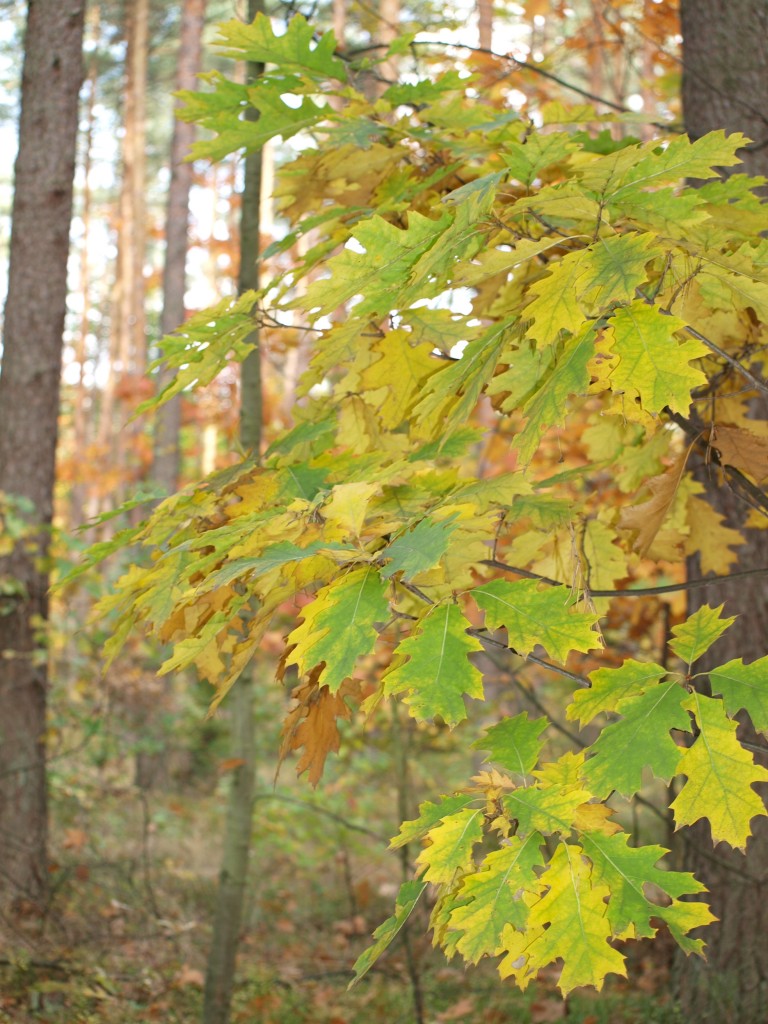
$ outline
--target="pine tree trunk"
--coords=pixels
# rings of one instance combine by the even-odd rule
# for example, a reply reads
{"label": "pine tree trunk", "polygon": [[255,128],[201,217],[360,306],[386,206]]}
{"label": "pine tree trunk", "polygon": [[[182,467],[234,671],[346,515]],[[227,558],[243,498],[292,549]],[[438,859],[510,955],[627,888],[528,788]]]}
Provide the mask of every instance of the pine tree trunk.
{"label": "pine tree trunk", "polygon": [[[378,0],[378,13],[379,17],[377,33],[379,42],[388,46],[396,40],[399,34],[400,14],[400,0]],[[387,87],[397,81],[398,73],[397,59],[389,58],[380,65],[378,70],[382,80],[378,82],[378,94],[383,93]]]}
{"label": "pine tree trunk", "polygon": [[[125,72],[122,153],[122,171],[117,228],[117,270],[113,300],[114,332],[110,348],[110,375],[105,387],[100,422],[99,442],[111,468],[116,467],[122,476],[117,492],[108,496],[110,505],[125,498],[125,485],[131,472],[136,476],[134,441],[138,427],[134,424],[125,427],[137,402],[132,400],[132,385],[137,384],[146,367],[146,337],[145,292],[143,273],[146,243],[146,96],[149,0],[135,0],[125,7],[125,32],[127,43]],[[114,423],[115,405],[123,404],[118,427]]]}
{"label": "pine tree trunk", "polygon": [[79,277],[82,296],[82,307],[76,353],[76,360],[78,367],[78,380],[74,387],[72,435],[73,476],[70,493],[70,524],[74,527],[80,526],[85,517],[85,506],[86,484],[79,467],[79,461],[84,455],[88,442],[89,422],[86,413],[87,386],[85,379],[85,367],[87,359],[87,348],[91,317],[91,274],[89,245],[91,232],[92,204],[91,178],[93,141],[95,125],[96,88],[98,68],[97,59],[100,30],[100,7],[96,3],[89,11],[90,34],[93,40],[93,47],[88,64],[85,120],[86,124],[82,164],[83,180],[81,214],[82,228]]}
{"label": "pine tree trunk", "polygon": [[[203,1024],[228,1024],[250,857],[255,778],[255,686],[254,669],[247,669],[237,681],[228,699],[232,729],[232,756],[241,762],[234,770],[228,803],[224,849],[212,938],[205,981]],[[261,184],[261,153],[247,155],[241,212],[239,293],[258,288],[260,275],[259,254]],[[257,331],[249,338],[257,345],[242,364],[241,382],[240,434],[243,448],[252,451],[258,458],[262,435],[262,392],[261,357]],[[249,0],[248,13],[251,22],[264,10],[264,0]],[[250,63],[246,67],[246,80],[253,81],[263,73],[263,65]]]}
{"label": "pine tree trunk", "polygon": [[[764,886],[768,861],[768,818],[754,820],[754,836],[748,841],[746,857],[721,845],[713,853],[708,826],[689,829],[682,854],[685,869],[693,871],[710,889],[712,909],[720,922],[707,929],[707,961],[680,958],[675,976],[685,1019],[723,1024],[764,1024],[768,1010],[768,905]],[[768,5],[762,0],[683,0],[681,12],[684,42],[683,104],[686,129],[693,139],[713,130],[742,131],[758,144],[742,152],[745,164],[735,170],[768,175]],[[739,656],[748,662],[765,655],[768,636],[768,579],[764,576],[753,576],[730,585],[691,593],[691,612],[703,603],[718,604],[725,600],[725,613],[740,616],[700,670]],[[735,526],[742,526],[749,509],[725,486],[719,482],[711,468],[702,466],[698,472],[711,504]],[[768,564],[765,531],[746,531],[747,542],[739,551],[740,569]],[[764,748],[767,743],[743,722],[738,735]],[[752,415],[766,419],[768,404],[763,397],[754,400]],[[757,753],[756,759],[768,764],[766,758]]]}
{"label": "pine tree trunk", "polygon": [[[166,212],[165,236],[166,246],[163,274],[163,303],[160,325],[161,337],[169,334],[183,323],[185,311],[186,263],[188,246],[189,200],[193,176],[193,166],[185,160],[194,140],[195,126],[175,118],[171,141],[170,164],[171,173]],[[151,475],[167,494],[175,494],[179,485],[181,462],[180,450],[181,396],[176,396],[158,410],[156,418]],[[201,64],[201,46],[207,0],[184,0],[181,16],[180,36],[175,87],[177,91],[195,89]],[[156,749],[137,751],[135,782],[141,789],[168,785],[168,761],[162,735],[163,725],[152,716],[145,706],[138,710],[138,727],[143,738],[156,738]],[[173,372],[161,372],[158,382],[158,391],[173,379]]]}
{"label": "pine tree trunk", "polygon": [[126,32],[127,36],[123,151],[123,187],[121,193],[121,234],[124,288],[122,292],[120,357],[123,372],[142,374],[146,366],[145,295],[143,275],[146,241],[146,89],[147,81],[149,0],[136,0],[127,6]]}
{"label": "pine tree trunk", "polygon": [[4,893],[42,904],[47,892],[47,809],[45,753],[47,661],[40,629],[47,619],[48,543],[52,514],[63,329],[66,305],[69,240],[78,115],[78,95],[83,75],[82,54],[85,0],[29,0],[26,32],[18,154],[15,171],[8,295],[5,310],[2,371],[0,378],[0,492],[27,499],[30,521],[39,532],[35,551],[22,544],[0,564],[0,575],[18,581],[20,589],[2,598],[0,620],[0,874]]}
{"label": "pine tree trunk", "polygon": [[479,47],[484,50],[491,50],[493,38],[493,0],[477,0],[476,7],[478,19],[478,39]]}
{"label": "pine tree trunk", "polygon": [[[165,231],[166,249],[163,276],[163,305],[160,327],[161,335],[167,335],[183,323],[185,313],[186,263],[188,245],[189,199],[193,174],[193,165],[185,161],[194,140],[195,125],[175,119],[171,144],[171,178],[169,188]],[[153,458],[153,477],[169,494],[177,491],[180,473],[179,435],[181,423],[180,396],[176,396],[157,412]],[[184,0],[182,12],[180,45],[177,65],[176,90],[195,90],[201,63],[201,42],[207,0]],[[159,388],[169,381],[161,373]]]}

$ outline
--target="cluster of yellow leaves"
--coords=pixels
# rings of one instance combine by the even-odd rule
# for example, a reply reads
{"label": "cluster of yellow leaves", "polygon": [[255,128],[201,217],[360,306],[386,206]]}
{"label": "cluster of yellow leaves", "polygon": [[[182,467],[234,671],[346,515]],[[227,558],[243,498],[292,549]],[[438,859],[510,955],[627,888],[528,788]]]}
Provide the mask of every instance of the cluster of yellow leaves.
{"label": "cluster of yellow leaves", "polygon": [[[482,698],[482,678],[471,657],[489,640],[527,656],[540,648],[558,662],[600,646],[594,593],[651,572],[646,558],[674,561],[700,550],[705,571],[729,569],[740,536],[707,507],[690,472],[691,445],[714,450],[726,474],[738,472],[758,484],[766,478],[766,428],[750,417],[744,373],[764,373],[768,350],[768,210],[745,175],[718,178],[747,140],[739,135],[645,141],[588,137],[582,126],[608,120],[591,109],[543,105],[540,132],[513,111],[503,86],[478,97],[474,79],[451,72],[388,88],[372,103],[356,89],[332,41],[297,17],[280,37],[263,16],[251,26],[224,25],[227,54],[276,65],[249,88],[209,75],[213,91],[188,97],[188,115],[218,135],[198,148],[213,157],[311,129],[314,138],[283,170],[277,196],[289,231],[269,252],[278,257],[303,238],[305,254],[239,307],[223,306],[170,341],[169,358],[189,380],[208,378],[231,354],[243,358],[248,328],[278,323],[279,348],[313,339],[294,428],[277,437],[263,457],[250,459],[159,505],[146,522],[117,540],[151,549],[152,562],[130,568],[98,611],[122,614],[110,653],[140,621],[173,647],[165,672],[195,665],[223,697],[275,623],[287,633],[283,663],[301,674],[284,732],[283,753],[297,749],[313,783],[339,740],[337,724],[361,698],[360,667],[384,633],[395,649],[364,711],[385,695],[400,695],[418,721],[438,717],[452,727],[466,716],[465,697]],[[542,966],[563,958],[562,988],[594,983],[624,967],[610,939],[654,934],[651,917],[663,919],[686,951],[701,949],[686,933],[711,918],[703,904],[681,903],[679,896],[701,890],[693,878],[655,868],[663,850],[630,848],[608,819],[604,803],[612,789],[631,797],[648,769],[661,778],[687,776],[674,807],[679,825],[707,815],[715,837],[742,847],[761,804],[751,786],[766,777],[733,736],[732,715],[742,708],[761,721],[765,705],[752,694],[752,666],[723,666],[721,699],[696,698],[652,668],[594,677],[589,696],[574,702],[573,718],[614,714],[587,751],[538,768],[540,724],[517,721],[489,733],[493,753],[513,783],[496,774],[478,782],[485,811],[471,805],[477,792],[429,806],[400,836],[428,840],[418,859],[423,878],[402,891],[393,921],[377,934],[376,951],[387,946],[428,882],[442,887],[432,918],[436,941],[470,959],[503,954],[502,972],[524,986]],[[725,626],[711,609],[676,634],[672,650],[689,664]],[[476,864],[487,821],[503,845]],[[687,732],[693,712],[701,733],[685,752],[673,736]],[[667,889],[669,903],[650,903],[642,888],[648,881]],[[510,580],[504,563],[553,581]],[[286,74],[300,102],[285,104]],[[259,111],[256,121],[242,118],[244,104]]]}

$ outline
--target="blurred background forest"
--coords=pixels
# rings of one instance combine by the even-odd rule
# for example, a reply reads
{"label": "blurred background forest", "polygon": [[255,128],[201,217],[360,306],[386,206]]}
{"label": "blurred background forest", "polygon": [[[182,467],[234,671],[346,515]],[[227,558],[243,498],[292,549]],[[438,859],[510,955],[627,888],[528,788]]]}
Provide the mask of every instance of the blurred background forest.
{"label": "blurred background forest", "polygon": [[[161,422],[132,414],[158,387],[157,373],[148,371],[161,339],[187,317],[238,290],[243,160],[180,165],[195,133],[189,125],[174,131],[174,89],[195,88],[196,72],[227,67],[212,47],[217,21],[249,15],[238,0],[93,0],[87,4],[56,477],[54,577],[65,577],[88,545],[108,539],[142,510],[110,516],[127,499],[153,500],[234,461],[238,455],[239,379],[236,367],[181,400]],[[155,675],[164,653],[136,635],[104,675],[101,653],[112,623],[88,616],[93,604],[125,566],[125,555],[55,591],[51,607],[47,747],[50,835],[50,890],[43,916],[22,904],[0,921],[0,1020],[62,1022],[194,1021],[201,1018],[230,783],[243,762],[232,745],[230,709],[206,718],[210,689],[189,674]],[[416,851],[385,852],[387,840],[415,810],[415,794],[446,792],[466,777],[468,765],[447,728],[419,726],[393,709],[387,727],[344,723],[342,747],[317,791],[295,777],[290,759],[275,782],[279,727],[291,690],[270,684],[281,633],[266,638],[256,669],[256,788],[250,869],[241,925],[231,1021],[336,1024],[430,1022],[659,1021],[680,1020],[668,994],[669,950],[663,942],[633,950],[630,977],[601,994],[576,994],[564,1004],[547,978],[523,996],[502,986],[489,964],[468,973],[431,951],[423,919],[416,913],[401,941],[356,990],[346,993],[351,965],[389,909],[399,881],[410,874]],[[448,0],[274,3],[267,10],[277,26],[298,12],[322,29],[333,27],[341,49],[366,47],[407,32],[477,47],[460,58],[483,75],[487,88],[511,77],[522,107],[553,99],[638,112],[642,138],[681,122],[678,11],[672,0]],[[26,3],[0,2],[0,293],[5,294]],[[288,424],[307,354],[277,329],[264,329],[262,344],[265,443]],[[559,705],[568,683],[486,657],[487,719]],[[635,655],[663,642],[664,630],[684,613],[683,597],[674,595],[637,603],[614,601],[609,614],[621,625],[623,653]],[[262,154],[260,249],[285,235],[273,175],[291,150],[271,143]],[[668,843],[668,824],[652,807],[652,791],[635,824],[644,842]],[[4,536],[12,538],[20,523],[11,506],[4,509]],[[494,53],[514,56],[517,66],[495,59]]]}

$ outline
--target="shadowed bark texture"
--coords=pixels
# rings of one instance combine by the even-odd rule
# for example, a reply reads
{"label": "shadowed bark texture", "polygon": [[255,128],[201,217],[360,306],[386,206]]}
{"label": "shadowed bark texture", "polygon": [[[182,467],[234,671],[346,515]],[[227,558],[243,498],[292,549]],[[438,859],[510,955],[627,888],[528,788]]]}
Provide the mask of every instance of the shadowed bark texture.
{"label": "shadowed bark texture", "polygon": [[0,492],[25,500],[25,515],[36,538],[34,545],[19,544],[0,564],[0,762],[0,890],[8,897],[43,903],[47,889],[47,809],[45,771],[47,664],[43,634],[47,613],[48,566],[47,555],[52,509],[63,332],[78,111],[78,95],[82,77],[82,49],[85,0],[29,0],[21,100],[19,147],[15,170],[8,294],[6,300],[0,392]]}
{"label": "shadowed bark texture", "polygon": [[[721,844],[713,853],[708,825],[699,824],[688,831],[689,841],[681,850],[685,868],[693,871],[710,889],[712,910],[721,921],[707,929],[708,960],[678,958],[675,980],[686,1020],[724,1024],[765,1024],[768,1013],[768,818],[759,818],[752,823],[755,834],[748,842],[746,856]],[[734,172],[768,175],[768,6],[762,0],[682,0],[681,13],[684,42],[683,104],[686,129],[693,139],[713,130],[741,131],[754,141],[741,154],[745,163]],[[741,656],[747,663],[765,655],[768,648],[768,576],[756,576],[713,590],[691,592],[690,612],[704,603],[715,605],[725,602],[725,612],[740,618],[697,667],[700,671]],[[742,527],[750,507],[723,482],[715,468],[701,466],[698,473],[711,504],[735,526]],[[746,532],[747,542],[739,551],[740,569],[768,565],[768,533],[754,530]],[[738,735],[746,741],[766,748],[766,738],[755,734],[748,722],[741,722]],[[752,403],[752,416],[763,421],[768,413],[768,402],[763,395]],[[768,759],[757,752],[755,759],[768,766]]]}

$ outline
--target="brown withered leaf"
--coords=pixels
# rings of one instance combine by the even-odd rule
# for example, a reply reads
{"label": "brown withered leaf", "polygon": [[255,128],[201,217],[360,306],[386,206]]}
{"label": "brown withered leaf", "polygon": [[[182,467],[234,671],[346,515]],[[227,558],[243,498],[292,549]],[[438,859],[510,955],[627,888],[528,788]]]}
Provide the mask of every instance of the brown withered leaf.
{"label": "brown withered leaf", "polygon": [[326,758],[329,753],[338,751],[340,744],[340,736],[337,723],[338,719],[351,719],[351,711],[346,700],[350,698],[358,705],[361,699],[361,683],[356,680],[346,680],[335,694],[326,686],[317,683],[324,664],[315,667],[291,693],[296,703],[288,713],[283,724],[277,771],[290,751],[303,750],[296,769],[298,775],[307,770],[310,784],[316,786],[322,776]]}
{"label": "brown withered leaf", "polygon": [[762,482],[768,475],[768,439],[759,436],[745,429],[733,426],[717,425],[713,429],[709,445],[719,452],[721,462],[725,465],[730,465],[754,478],[757,482]]}
{"label": "brown withered leaf", "polygon": [[675,461],[664,473],[649,479],[646,484],[653,494],[649,500],[638,505],[630,506],[622,510],[619,522],[620,527],[638,531],[633,547],[642,557],[646,554],[660,530],[668,514],[674,500],[684,472],[690,448],[678,457]]}

